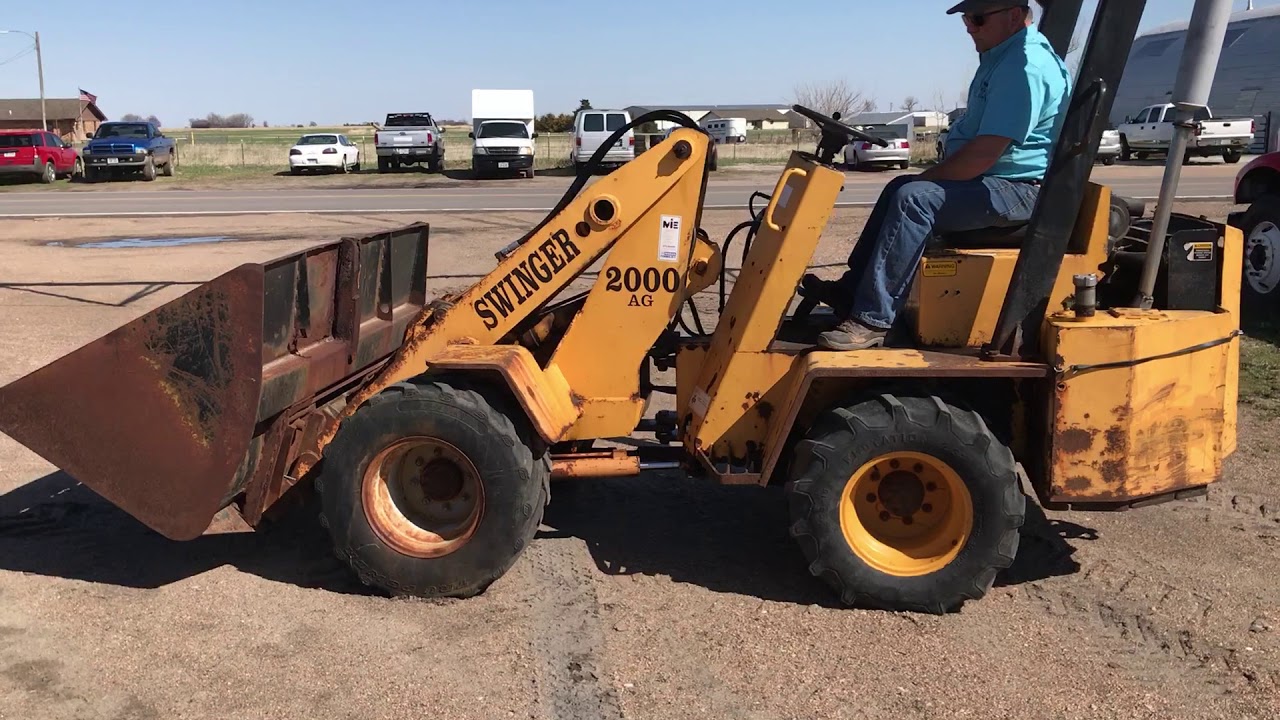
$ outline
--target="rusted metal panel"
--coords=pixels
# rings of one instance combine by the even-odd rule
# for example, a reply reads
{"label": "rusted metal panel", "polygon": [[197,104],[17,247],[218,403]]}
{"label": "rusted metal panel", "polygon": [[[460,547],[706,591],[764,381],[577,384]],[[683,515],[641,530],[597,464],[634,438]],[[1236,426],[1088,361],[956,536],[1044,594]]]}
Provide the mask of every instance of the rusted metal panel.
{"label": "rusted metal panel", "polygon": [[1048,454],[1047,501],[1052,504],[1111,504],[1120,508],[1145,499],[1205,486],[1221,479],[1224,459],[1230,452],[1224,441],[1233,349],[1239,341],[1231,338],[1234,320],[1230,313],[1152,311],[1144,313],[1120,313],[1087,321],[1059,319],[1051,323],[1051,348],[1063,372],[1054,388]]}
{"label": "rusted metal panel", "polygon": [[256,526],[266,509],[281,493],[281,485],[289,448],[289,440],[293,433],[285,417],[279,416],[263,438],[262,449],[258,454],[255,470],[246,488],[246,495],[241,514],[244,520],[251,526]]}
{"label": "rusted metal panel", "polygon": [[[177,540],[200,536],[216,513],[242,494],[252,499],[249,516],[254,523],[288,485],[282,476],[298,449],[290,421],[318,403],[328,403],[343,385],[363,379],[398,346],[409,323],[424,311],[428,225],[414,224],[397,231],[320,246],[266,263],[240,266],[97,340],[0,389],[0,429],[160,533]],[[382,302],[385,317],[356,322],[364,298]],[[373,269],[359,265],[360,257],[371,258]],[[376,283],[367,287],[358,280],[371,275]]]}
{"label": "rusted metal panel", "polygon": [[180,540],[198,536],[221,507],[225,492],[236,475],[254,433],[261,376],[262,271],[248,265],[232,271],[0,389],[0,429],[163,535]]}

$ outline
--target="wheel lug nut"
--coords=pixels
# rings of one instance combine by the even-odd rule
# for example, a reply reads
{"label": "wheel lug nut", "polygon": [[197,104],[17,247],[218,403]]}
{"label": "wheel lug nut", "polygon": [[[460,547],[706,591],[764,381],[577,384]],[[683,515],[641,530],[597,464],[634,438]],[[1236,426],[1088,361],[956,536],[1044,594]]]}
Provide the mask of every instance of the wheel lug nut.
{"label": "wheel lug nut", "polygon": [[912,516],[906,516],[902,518],[903,525],[912,525],[914,521]]}
{"label": "wheel lug nut", "polygon": [[425,461],[420,457],[416,458],[415,459],[415,465],[420,468],[425,466]]}
{"label": "wheel lug nut", "polygon": [[882,521],[888,521],[891,517],[890,513],[886,511],[882,511],[879,516]]}
{"label": "wheel lug nut", "polygon": [[934,492],[938,489],[936,483],[931,482],[926,484],[926,490],[929,492]]}
{"label": "wheel lug nut", "polygon": [[923,512],[928,513],[932,512],[933,508],[931,504],[924,503],[921,508]]}
{"label": "wheel lug nut", "polygon": [[873,493],[867,493],[866,499],[868,503],[875,503],[877,500],[877,496]]}
{"label": "wheel lug nut", "polygon": [[913,470],[918,474],[924,472],[924,465],[918,463],[914,465]]}
{"label": "wheel lug nut", "polygon": [[898,469],[900,466],[900,462],[895,459],[890,461],[890,467],[894,469]]}

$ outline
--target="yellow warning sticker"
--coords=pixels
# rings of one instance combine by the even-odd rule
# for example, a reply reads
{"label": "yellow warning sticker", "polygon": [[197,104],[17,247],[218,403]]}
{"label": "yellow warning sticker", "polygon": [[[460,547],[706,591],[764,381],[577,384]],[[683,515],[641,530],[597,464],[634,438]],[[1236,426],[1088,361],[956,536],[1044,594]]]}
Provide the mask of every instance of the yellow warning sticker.
{"label": "yellow warning sticker", "polygon": [[1184,244],[1184,248],[1188,251],[1187,260],[1194,262],[1210,262],[1214,260],[1214,244],[1211,242],[1193,242]]}
{"label": "yellow warning sticker", "polygon": [[923,273],[925,277],[955,277],[958,273],[958,262],[951,260],[928,260],[924,266]]}

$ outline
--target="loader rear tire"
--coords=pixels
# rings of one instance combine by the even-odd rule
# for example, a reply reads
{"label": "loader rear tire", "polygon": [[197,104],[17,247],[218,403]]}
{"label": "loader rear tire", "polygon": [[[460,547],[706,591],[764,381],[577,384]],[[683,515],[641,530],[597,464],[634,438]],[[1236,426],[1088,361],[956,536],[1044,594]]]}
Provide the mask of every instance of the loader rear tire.
{"label": "loader rear tire", "polygon": [[990,589],[998,572],[1013,563],[1025,514],[1025,497],[1018,482],[1013,454],[993,436],[979,414],[948,405],[936,397],[882,396],[825,412],[798,445],[788,492],[793,535],[808,560],[810,572],[825,581],[847,605],[939,614],[957,610],[967,600],[978,600]]}
{"label": "loader rear tire", "polygon": [[544,450],[534,453],[537,442],[523,417],[502,414],[502,404],[488,401],[481,393],[458,384],[425,381],[392,385],[345,421],[327,450],[317,485],[321,503],[321,522],[329,531],[336,554],[353,569],[362,582],[392,594],[431,598],[472,596],[482,593],[514,564],[535,535],[549,497],[550,459]]}

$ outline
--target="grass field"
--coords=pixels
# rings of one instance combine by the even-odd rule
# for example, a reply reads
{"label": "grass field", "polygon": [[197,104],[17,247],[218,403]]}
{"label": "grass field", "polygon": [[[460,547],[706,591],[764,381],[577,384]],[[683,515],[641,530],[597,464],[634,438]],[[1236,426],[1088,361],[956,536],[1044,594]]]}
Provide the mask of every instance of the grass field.
{"label": "grass field", "polygon": [[1241,354],[1240,398],[1242,403],[1251,405],[1272,417],[1280,416],[1280,326],[1268,323],[1246,328],[1248,336],[1242,341]]}
{"label": "grass field", "polygon": [[[178,142],[180,166],[190,169],[205,168],[243,169],[286,168],[289,148],[302,134],[324,132],[343,133],[359,146],[362,166],[376,167],[373,128],[369,126],[335,127],[225,129],[168,129],[164,132]],[[748,133],[748,143],[721,146],[719,160],[724,165],[784,163],[794,149],[812,150],[813,140],[804,134],[797,135],[787,130],[752,131]],[[534,167],[544,170],[568,166],[572,137],[569,133],[539,133]],[[469,126],[446,126],[445,131],[446,169],[469,169],[471,164]],[[925,162],[933,159],[932,142],[920,142],[913,151],[913,161]]]}

